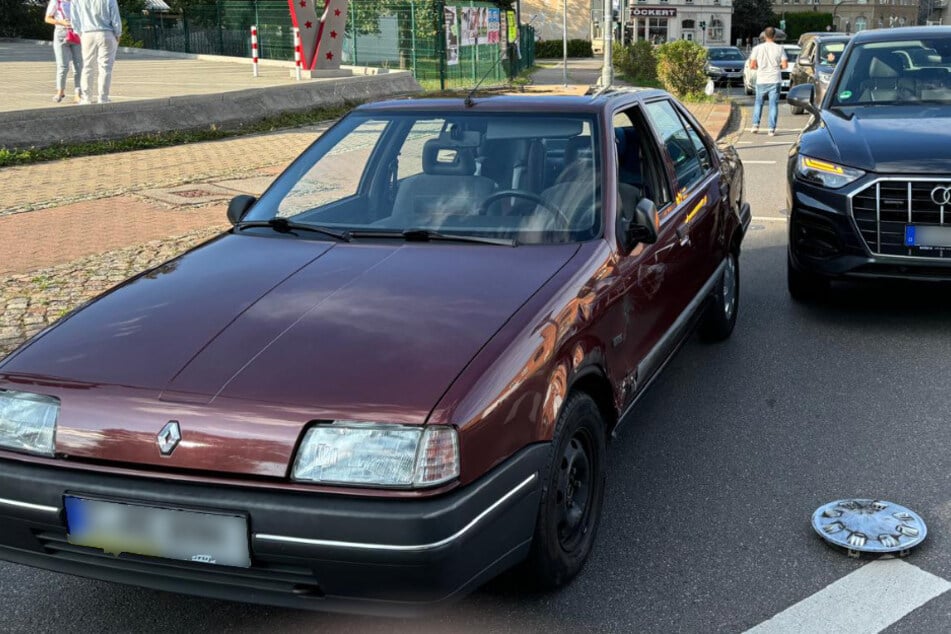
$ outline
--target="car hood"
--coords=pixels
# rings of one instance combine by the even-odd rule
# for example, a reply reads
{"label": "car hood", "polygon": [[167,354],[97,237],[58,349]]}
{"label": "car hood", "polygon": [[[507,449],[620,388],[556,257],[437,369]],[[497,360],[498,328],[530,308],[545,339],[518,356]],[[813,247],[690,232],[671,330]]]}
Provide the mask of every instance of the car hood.
{"label": "car hood", "polygon": [[742,59],[738,60],[708,60],[709,65],[718,67],[719,68],[742,69],[745,63],[745,60]]}
{"label": "car hood", "polygon": [[[70,455],[196,468],[282,476],[304,425],[313,420],[341,419],[421,424],[457,375],[513,313],[577,252],[577,245],[504,247],[450,243],[402,243],[347,244],[229,234],[121,286],[64,320],[0,365],[0,387],[55,394],[64,402],[57,431],[57,451]],[[183,427],[183,446],[169,459],[158,456],[155,434],[173,418]]]}
{"label": "car hood", "polygon": [[[823,110],[822,125],[818,131],[823,138],[816,139],[816,149],[824,155],[816,158],[828,158],[856,168],[882,173],[912,174],[951,173],[951,147],[943,136],[935,132],[951,125],[951,108],[927,106],[891,106],[883,105],[854,109],[855,115],[851,119]],[[801,153],[808,154],[813,150],[804,143]]]}

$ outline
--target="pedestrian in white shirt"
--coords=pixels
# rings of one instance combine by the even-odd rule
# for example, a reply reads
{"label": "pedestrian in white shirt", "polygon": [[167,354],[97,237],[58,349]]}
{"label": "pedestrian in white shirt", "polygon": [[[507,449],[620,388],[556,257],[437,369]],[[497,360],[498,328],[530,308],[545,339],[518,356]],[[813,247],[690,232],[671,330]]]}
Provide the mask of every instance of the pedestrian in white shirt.
{"label": "pedestrian in white shirt", "polygon": [[753,119],[751,132],[755,134],[759,129],[764,97],[768,96],[769,104],[768,119],[769,135],[774,137],[776,128],[778,115],[778,105],[781,82],[781,71],[786,69],[788,65],[788,59],[783,47],[774,42],[775,28],[770,26],[764,30],[764,42],[754,47],[750,55],[750,68],[757,71],[756,80],[756,89],[753,113]]}
{"label": "pedestrian in white shirt", "polygon": [[94,75],[98,69],[98,91],[99,103],[108,103],[110,99],[111,74],[122,30],[122,25],[117,0],[72,0],[71,8],[72,28],[81,35],[83,58],[83,66],[81,84],[83,104],[92,103],[91,92]]}

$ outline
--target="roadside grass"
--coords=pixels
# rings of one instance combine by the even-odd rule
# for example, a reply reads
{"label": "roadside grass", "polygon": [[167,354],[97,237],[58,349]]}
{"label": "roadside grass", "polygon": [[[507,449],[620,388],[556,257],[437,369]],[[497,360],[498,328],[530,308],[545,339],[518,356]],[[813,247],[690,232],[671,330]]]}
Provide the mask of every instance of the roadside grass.
{"label": "roadside grass", "polygon": [[312,125],[337,119],[355,107],[360,102],[349,102],[336,107],[326,107],[294,113],[287,113],[244,124],[183,131],[172,131],[129,136],[120,139],[78,143],[59,144],[42,148],[0,148],[0,167],[30,164],[68,158],[164,147],[288,129]]}

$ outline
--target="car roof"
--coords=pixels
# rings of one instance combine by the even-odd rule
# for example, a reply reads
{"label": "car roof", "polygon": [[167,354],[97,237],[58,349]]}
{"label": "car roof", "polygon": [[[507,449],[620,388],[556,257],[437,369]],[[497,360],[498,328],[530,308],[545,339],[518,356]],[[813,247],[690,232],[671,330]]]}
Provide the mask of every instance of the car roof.
{"label": "car roof", "polygon": [[412,98],[391,100],[369,103],[357,107],[354,111],[365,112],[406,112],[410,111],[472,113],[486,112],[497,113],[555,113],[575,112],[582,113],[597,113],[617,102],[632,102],[658,96],[669,96],[668,92],[655,88],[613,87],[607,90],[583,96],[547,95],[474,95],[471,106],[467,106],[463,97],[453,98]]}
{"label": "car roof", "polygon": [[815,31],[813,32],[807,32],[800,35],[798,41],[799,45],[803,45],[808,41],[815,38],[820,37],[840,36],[847,37],[851,35],[843,32],[823,31]]}
{"label": "car roof", "polygon": [[900,27],[884,29],[865,30],[855,34],[852,39],[858,43],[873,42],[884,42],[914,38],[932,38],[936,36],[942,36],[946,37],[951,36],[951,26],[912,26],[908,27]]}

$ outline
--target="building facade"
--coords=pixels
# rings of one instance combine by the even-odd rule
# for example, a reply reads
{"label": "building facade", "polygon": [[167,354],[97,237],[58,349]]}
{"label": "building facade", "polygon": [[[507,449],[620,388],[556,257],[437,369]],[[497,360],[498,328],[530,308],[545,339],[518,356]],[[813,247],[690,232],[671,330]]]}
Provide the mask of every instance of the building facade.
{"label": "building facade", "polygon": [[625,37],[627,41],[649,41],[657,44],[680,39],[692,40],[705,45],[729,45],[732,22],[732,0],[639,0],[630,5],[628,12],[628,21]]}
{"label": "building facade", "polygon": [[[615,39],[630,42],[635,40],[659,43],[680,39],[694,40],[701,44],[724,45],[729,43],[732,22],[733,0],[613,0]],[[521,14],[523,23],[531,22],[539,38],[544,40],[561,39],[565,22],[569,39],[601,40],[603,0],[521,0]]]}
{"label": "building facade", "polygon": [[[852,33],[868,29],[916,25],[918,21],[919,0],[773,0],[774,12],[781,17],[786,13],[811,11],[833,14],[833,30]],[[936,2],[941,0],[930,0]]]}

